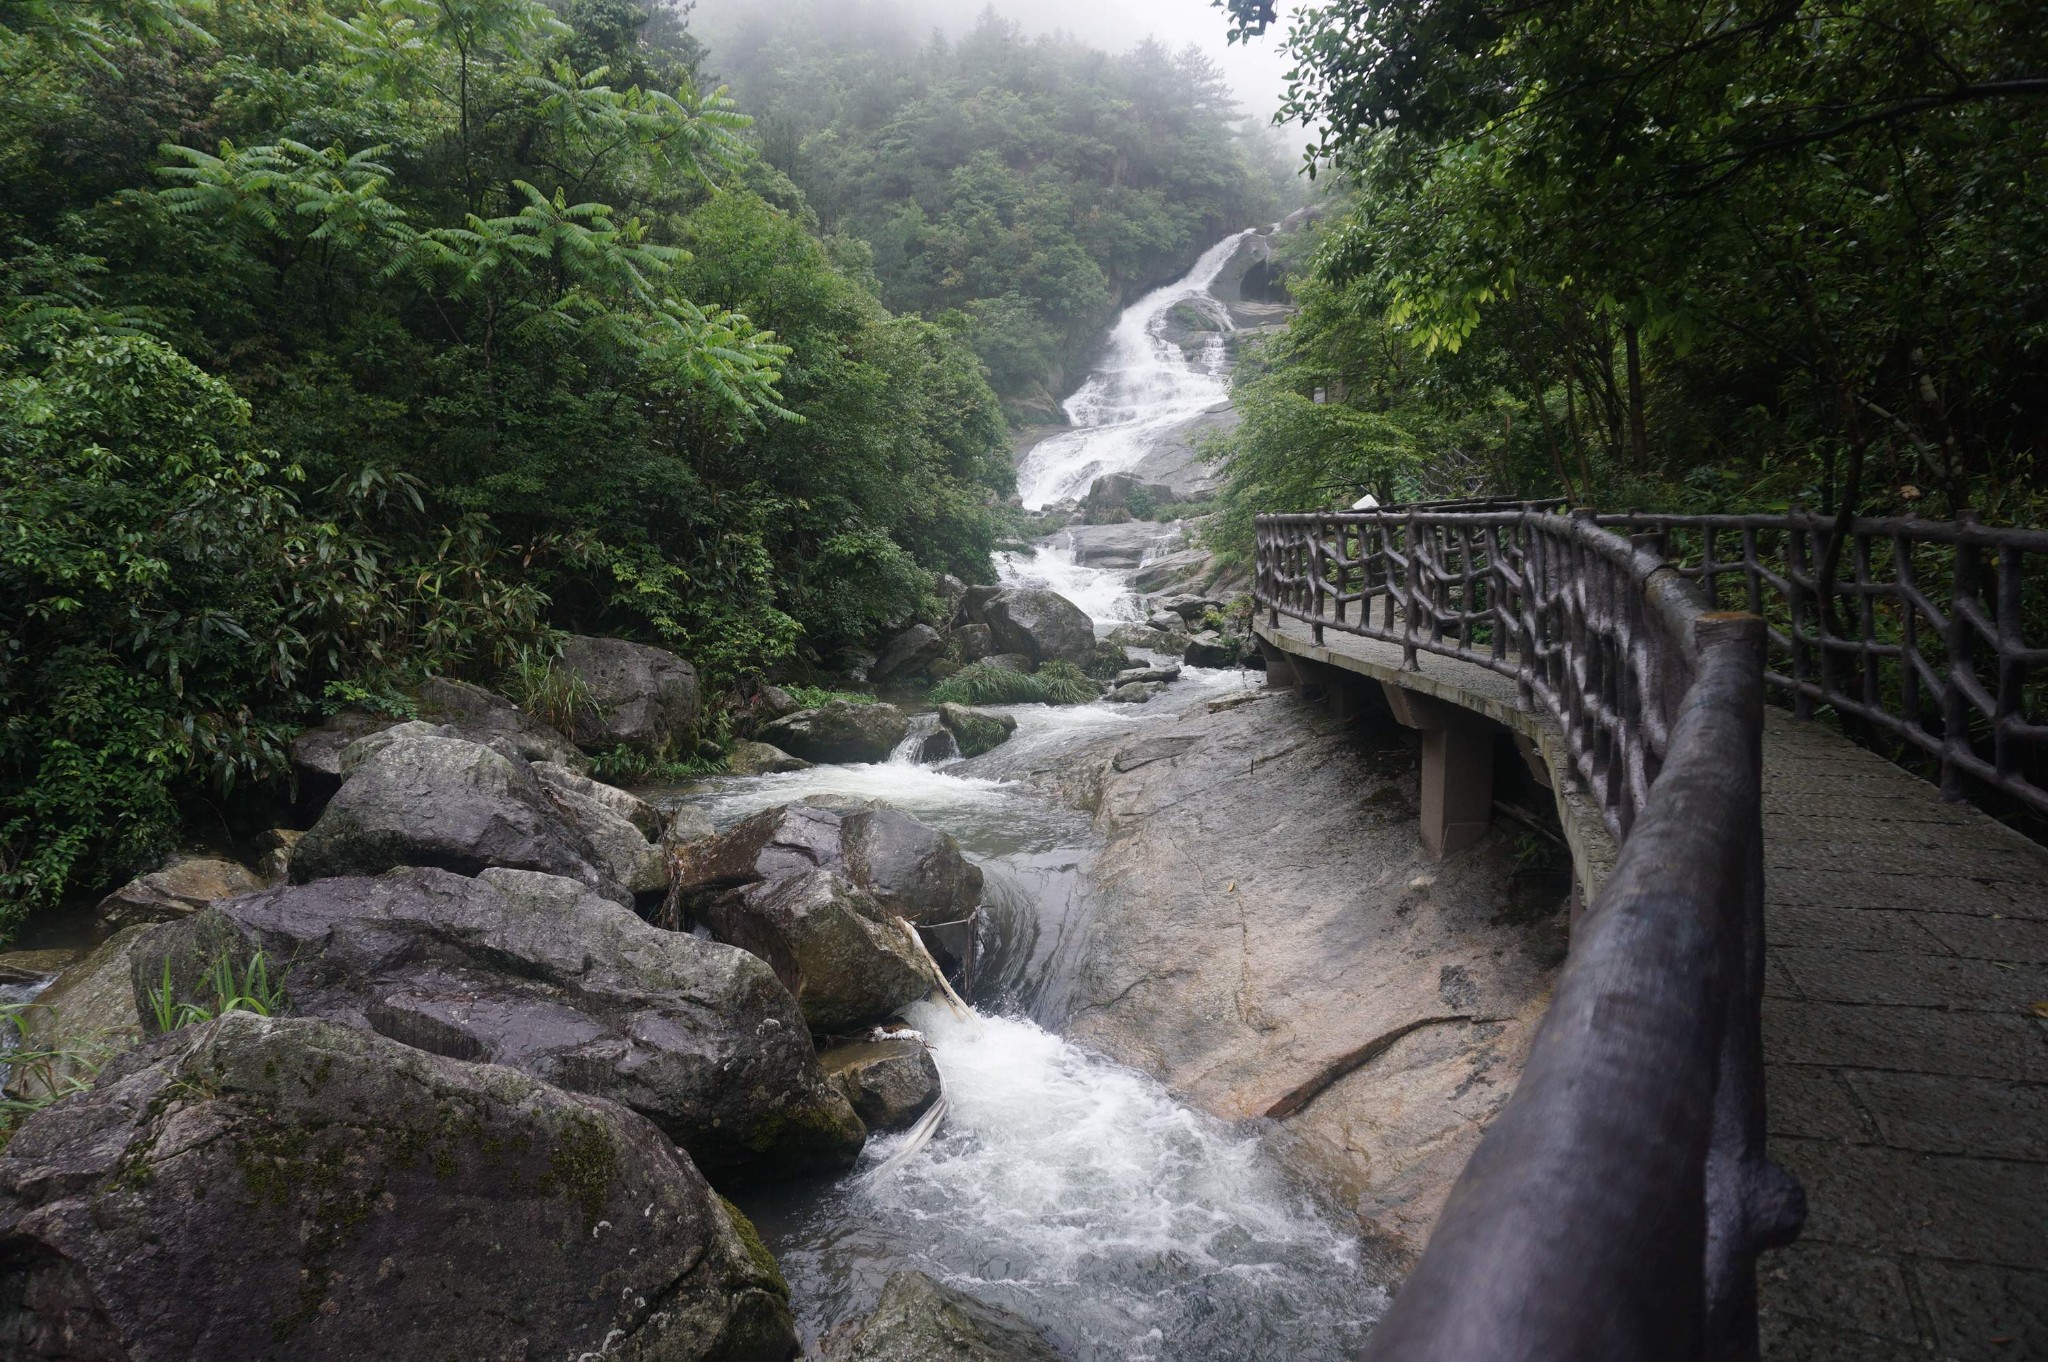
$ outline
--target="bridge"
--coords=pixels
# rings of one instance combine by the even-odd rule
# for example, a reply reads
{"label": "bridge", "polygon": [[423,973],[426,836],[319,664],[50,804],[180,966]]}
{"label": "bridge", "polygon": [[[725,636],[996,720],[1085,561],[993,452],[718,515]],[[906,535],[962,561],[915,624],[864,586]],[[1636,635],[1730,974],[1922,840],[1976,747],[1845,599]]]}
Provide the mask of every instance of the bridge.
{"label": "bridge", "polygon": [[1297,685],[1340,710],[1377,703],[1421,734],[1424,844],[1444,856],[1482,835],[1495,815],[1493,764],[1516,753],[1553,793],[1575,880],[1571,954],[1517,1091],[1469,1160],[1423,1257],[1373,1338],[1372,1357],[1449,1362],[1518,1358],[1953,1358],[2048,1356],[2048,849],[2009,827],[2048,827],[2048,647],[2048,585],[2037,579],[2048,533],[1941,522],[1823,517],[1598,515],[1543,503],[1470,503],[1259,517],[1254,593],[1270,684]]}

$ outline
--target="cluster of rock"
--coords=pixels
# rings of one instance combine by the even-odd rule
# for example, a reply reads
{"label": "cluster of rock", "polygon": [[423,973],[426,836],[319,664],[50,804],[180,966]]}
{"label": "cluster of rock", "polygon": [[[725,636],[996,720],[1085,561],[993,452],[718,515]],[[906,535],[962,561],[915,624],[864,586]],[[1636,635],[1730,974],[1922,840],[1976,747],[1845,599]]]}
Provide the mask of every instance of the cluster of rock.
{"label": "cluster of rock", "polygon": [[[597,702],[573,739],[490,692],[458,682],[428,682],[415,722],[344,715],[294,745],[312,827],[274,836],[263,871],[220,858],[183,858],[115,892],[102,907],[116,933],[46,990],[29,1045],[71,1057],[12,1073],[16,1096],[64,1096],[23,1121],[0,1155],[0,1337],[24,1357],[109,1359],[257,1356],[599,1356],[785,1362],[798,1351],[787,1288],[751,1226],[712,1186],[848,1168],[871,1131],[910,1124],[939,1097],[938,1074],[923,1044],[895,1015],[943,984],[942,967],[969,982],[982,876],[950,839],[891,809],[776,808],[717,836],[702,818],[674,817],[586,775],[585,750],[674,751],[696,725],[694,673],[660,650],[588,639],[571,653]],[[699,930],[665,930],[636,913],[679,902]]]}
{"label": "cluster of rock", "polygon": [[1028,674],[1051,660],[1069,663],[1098,680],[1129,664],[1121,649],[1097,640],[1091,618],[1067,598],[1044,588],[1009,585],[965,585],[952,577],[939,577],[940,624],[915,623],[890,640],[879,657],[864,669],[861,679],[880,684],[942,680],[979,661]]}
{"label": "cluster of rock", "polygon": [[1173,590],[1142,597],[1148,614],[1143,622],[1119,626],[1108,638],[1119,645],[1180,657],[1187,665],[1205,667],[1263,666],[1263,660],[1248,629],[1224,616],[1229,604],[1213,596]]}

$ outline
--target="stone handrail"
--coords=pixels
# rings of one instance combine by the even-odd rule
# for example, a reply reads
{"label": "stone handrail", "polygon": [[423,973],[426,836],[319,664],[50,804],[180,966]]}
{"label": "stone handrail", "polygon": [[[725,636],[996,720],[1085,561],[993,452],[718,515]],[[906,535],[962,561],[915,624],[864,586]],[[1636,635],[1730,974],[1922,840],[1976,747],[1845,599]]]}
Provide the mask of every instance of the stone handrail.
{"label": "stone handrail", "polygon": [[1477,663],[1514,679],[1522,705],[1546,710],[1564,733],[1572,764],[1623,845],[1614,870],[1574,934],[1573,950],[1518,1087],[1455,1185],[1426,1252],[1372,1339],[1371,1357],[1463,1362],[1518,1358],[1754,1358],[1756,1351],[1754,1257],[1796,1236],[1804,1204],[1797,1182],[1765,1158],[1760,1023],[1763,957],[1760,787],[1765,621],[1755,614],[1710,612],[1692,584],[1653,552],[1601,529],[1587,512],[1565,517],[1542,509],[1447,511],[1418,507],[1394,511],[1260,516],[1254,596],[1274,628],[1283,615],[1308,622],[1318,643],[1330,628],[1400,645],[1411,668],[1425,651]]}

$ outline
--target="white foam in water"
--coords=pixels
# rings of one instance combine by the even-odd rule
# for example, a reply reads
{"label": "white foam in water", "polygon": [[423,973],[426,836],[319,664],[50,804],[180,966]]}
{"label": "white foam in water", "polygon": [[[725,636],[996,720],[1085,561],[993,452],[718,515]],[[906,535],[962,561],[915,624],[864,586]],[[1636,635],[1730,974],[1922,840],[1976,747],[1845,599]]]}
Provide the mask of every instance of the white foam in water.
{"label": "white foam in water", "polygon": [[1187,276],[1144,297],[1122,314],[1111,333],[1104,361],[1063,405],[1074,428],[1043,440],[1031,450],[1018,470],[1018,487],[1025,507],[1034,509],[1084,493],[1097,476],[1134,468],[1161,436],[1229,398],[1228,355],[1221,338],[1211,338],[1196,362],[1163,336],[1168,314],[1179,304],[1192,304],[1224,331],[1235,329],[1226,309],[1208,290],[1252,229],[1225,239],[1205,252]]}
{"label": "white foam in water", "polygon": [[[887,1272],[911,1266],[1028,1317],[1077,1359],[1333,1359],[1354,1355],[1386,1300],[1361,1265],[1356,1241],[1332,1214],[1286,1180],[1256,1137],[1189,1110],[1153,1080],[1088,1054],[1025,1020],[957,1015],[924,1003],[907,1017],[931,1042],[952,1107],[931,1145],[879,1176],[857,1175],[797,1218],[816,1232],[782,1236],[781,1260],[810,1334],[865,1303]],[[901,1137],[873,1140],[862,1162],[868,1171],[887,1163]]]}
{"label": "white foam in water", "polygon": [[1047,588],[1075,603],[1099,625],[1132,622],[1142,618],[1141,606],[1121,574],[1076,564],[1071,540],[1063,543],[1038,545],[1031,554],[1007,553],[997,555],[997,566],[1002,583]]}

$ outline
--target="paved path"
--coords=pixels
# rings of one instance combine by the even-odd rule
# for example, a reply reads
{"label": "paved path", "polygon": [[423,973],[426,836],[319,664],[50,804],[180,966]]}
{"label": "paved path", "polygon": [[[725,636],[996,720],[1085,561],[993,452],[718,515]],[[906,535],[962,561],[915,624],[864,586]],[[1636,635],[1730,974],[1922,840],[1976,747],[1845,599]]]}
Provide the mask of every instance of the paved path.
{"label": "paved path", "polygon": [[2048,852],[1969,807],[1940,803],[1934,787],[1822,728],[1769,710],[1764,767],[1767,954],[1765,1036],[1770,1152],[1806,1183],[1811,1211],[1802,1241],[1761,1263],[1764,1356],[1774,1362],[1820,1359],[2048,1359],[2048,1018],[2048,910]]}
{"label": "paved path", "polygon": [[[2048,1359],[2048,852],[1970,807],[1940,803],[1936,788],[1828,730],[1769,709],[1764,751],[1767,962],[1765,1037],[1770,1153],[1805,1182],[1811,1210],[1802,1241],[1760,1263],[1763,1356],[1769,1362],[1889,1362],[1893,1359]],[[1513,685],[1477,665],[1423,655],[1422,688],[1512,722]],[[1324,647],[1311,647],[1306,624],[1282,624],[1288,649],[1382,678],[1399,669],[1399,647],[1329,630]]]}

